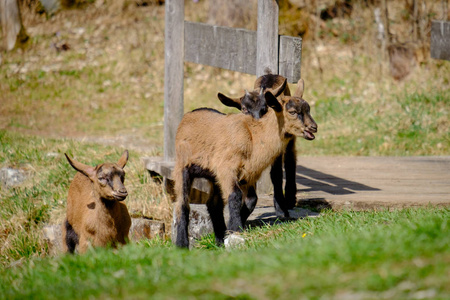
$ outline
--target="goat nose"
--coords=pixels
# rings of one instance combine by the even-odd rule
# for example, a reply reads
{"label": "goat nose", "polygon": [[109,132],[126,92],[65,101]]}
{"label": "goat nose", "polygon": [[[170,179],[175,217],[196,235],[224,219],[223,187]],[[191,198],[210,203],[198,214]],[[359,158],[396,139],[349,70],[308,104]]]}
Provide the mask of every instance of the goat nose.
{"label": "goat nose", "polygon": [[120,188],[118,191],[123,194],[127,194],[127,192],[126,188]]}

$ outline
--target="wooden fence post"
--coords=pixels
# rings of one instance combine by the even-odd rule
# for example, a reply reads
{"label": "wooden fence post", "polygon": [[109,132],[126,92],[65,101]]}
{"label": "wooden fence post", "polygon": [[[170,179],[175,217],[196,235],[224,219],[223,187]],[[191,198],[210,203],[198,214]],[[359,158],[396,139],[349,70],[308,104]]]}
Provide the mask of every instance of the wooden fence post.
{"label": "wooden fence post", "polygon": [[[258,0],[257,40],[256,76],[258,77],[265,74],[266,69],[270,70],[272,74],[278,74],[278,26],[279,8],[276,0]],[[257,194],[270,194],[273,190],[273,186],[270,177],[270,167],[263,172],[257,185]]]}
{"label": "wooden fence post", "polygon": [[23,26],[19,8],[17,0],[0,0],[0,13],[1,25],[3,36],[3,46],[6,51],[10,51],[15,47],[17,42],[22,43],[26,41],[28,37]]}
{"label": "wooden fence post", "polygon": [[430,53],[432,58],[446,60],[450,60],[450,22],[446,21],[433,20],[431,28]]}
{"label": "wooden fence post", "polygon": [[184,109],[183,92],[184,68],[184,0],[165,0],[166,7],[165,12],[165,63],[164,86],[164,161],[173,161],[175,158],[175,138],[177,128],[183,116]]}
{"label": "wooden fence post", "polygon": [[264,75],[267,67],[274,74],[278,74],[278,24],[279,8],[276,0],[258,0],[258,9],[257,32],[257,47],[256,70],[256,76],[258,77]]}

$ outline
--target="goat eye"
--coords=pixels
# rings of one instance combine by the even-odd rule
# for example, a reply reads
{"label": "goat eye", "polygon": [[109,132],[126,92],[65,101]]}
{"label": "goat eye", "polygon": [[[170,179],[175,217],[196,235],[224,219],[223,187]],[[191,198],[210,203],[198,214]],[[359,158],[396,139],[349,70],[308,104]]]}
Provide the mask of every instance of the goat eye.
{"label": "goat eye", "polygon": [[292,115],[294,115],[298,112],[294,111],[290,111],[288,112]]}

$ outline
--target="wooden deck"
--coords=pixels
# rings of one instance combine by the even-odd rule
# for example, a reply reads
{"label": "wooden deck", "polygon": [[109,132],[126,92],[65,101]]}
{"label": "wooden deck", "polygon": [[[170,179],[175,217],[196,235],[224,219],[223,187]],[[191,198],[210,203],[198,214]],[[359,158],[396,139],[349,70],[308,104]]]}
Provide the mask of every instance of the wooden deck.
{"label": "wooden deck", "polygon": [[[298,189],[297,204],[323,205],[334,209],[347,208],[359,209],[396,208],[415,206],[440,205],[450,206],[450,156],[432,157],[304,157],[298,156],[297,183]],[[271,205],[271,197],[263,197],[258,205]]]}
{"label": "wooden deck", "polygon": [[[340,209],[347,208],[356,210],[386,208],[399,208],[415,206],[450,206],[450,156],[402,157],[303,157],[299,156],[297,168],[297,184],[298,188],[297,201],[298,206],[305,205],[327,207],[334,209]],[[174,163],[168,164],[154,158],[148,158],[143,160],[148,170],[157,170],[159,174],[170,177],[170,173]],[[273,208],[272,195],[259,195],[258,207]],[[199,190],[207,191],[209,185],[199,181],[196,185]]]}

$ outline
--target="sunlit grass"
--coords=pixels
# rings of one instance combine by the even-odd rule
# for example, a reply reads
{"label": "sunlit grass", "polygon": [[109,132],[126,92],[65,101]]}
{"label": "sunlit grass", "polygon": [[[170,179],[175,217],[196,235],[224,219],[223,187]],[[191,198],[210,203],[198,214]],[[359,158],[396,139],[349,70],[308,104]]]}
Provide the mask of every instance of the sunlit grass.
{"label": "sunlit grass", "polygon": [[98,249],[81,256],[63,256],[50,259],[37,259],[1,272],[0,292],[9,299],[18,299],[22,297],[79,299],[87,297],[140,299],[148,297],[157,298],[206,298],[223,299],[233,297],[248,299],[334,298],[340,295],[393,299],[414,298],[426,292],[434,299],[444,299],[450,295],[448,276],[450,261],[448,250],[450,243],[448,232],[450,226],[448,209],[427,207],[397,211],[359,212],[325,212],[321,217],[305,219],[246,231],[243,235],[247,241],[244,247],[229,251],[213,248],[208,250],[204,247],[190,251],[178,249],[169,243],[158,241],[146,241],[126,246],[116,251],[108,249]]}
{"label": "sunlit grass", "polygon": [[[65,152],[90,166],[106,161],[116,161],[125,148],[130,148],[130,160],[126,168],[126,184],[129,194],[126,203],[131,213],[162,219],[169,225],[171,221],[171,206],[161,187],[147,175],[140,160],[141,155],[162,155],[164,91],[164,5],[122,9],[123,1],[113,1],[98,8],[64,11],[48,19],[34,16],[31,20],[25,20],[31,39],[28,49],[1,54],[0,81],[0,167],[11,167],[25,171],[28,179],[18,187],[0,187],[0,299],[53,298],[85,299],[89,297],[106,298],[217,298],[268,299],[321,298],[394,299],[427,297],[437,299],[449,298],[449,210],[431,207],[390,212],[323,212],[321,217],[254,229],[243,233],[247,243],[241,249],[229,252],[216,246],[212,235],[203,238],[194,251],[181,251],[165,240],[142,241],[115,251],[99,249],[84,256],[64,256],[48,257],[49,249],[42,237],[43,224],[60,224],[64,218],[68,186],[75,173],[63,156]],[[304,98],[312,105],[312,114],[320,127],[314,142],[298,139],[298,156],[330,155],[450,155],[450,62],[424,58],[404,81],[398,82],[391,78],[379,47],[373,41],[372,11],[368,9],[346,34],[317,40],[303,40],[302,76],[306,84]],[[184,111],[206,106],[229,113],[238,111],[222,106],[215,95],[219,92],[235,97],[252,88],[255,76],[186,63],[184,69]],[[186,1],[186,20],[205,21],[207,8],[206,1]],[[71,46],[68,51],[57,51],[53,44],[64,42]],[[345,25],[328,23],[328,34],[335,27],[345,32]],[[280,24],[280,33],[286,29],[285,24]],[[367,28],[358,27],[362,23],[367,22]]]}
{"label": "sunlit grass", "polygon": [[[111,147],[90,143],[83,143],[68,139],[55,139],[39,138],[0,130],[1,145],[0,150],[0,166],[23,170],[27,175],[27,180],[19,186],[11,187],[0,185],[0,244],[0,263],[4,265],[16,260],[47,254],[47,246],[42,237],[42,228],[44,224],[61,224],[64,219],[67,193],[70,182],[75,173],[64,156],[64,152],[84,163],[94,166],[100,163],[117,161],[123,151],[122,147]],[[126,186],[130,194],[126,201],[130,213],[160,219],[166,222],[170,220],[171,210],[168,197],[164,193],[161,186],[153,181],[143,169],[140,159],[142,154],[131,150],[129,162],[125,168],[126,174]]]}

